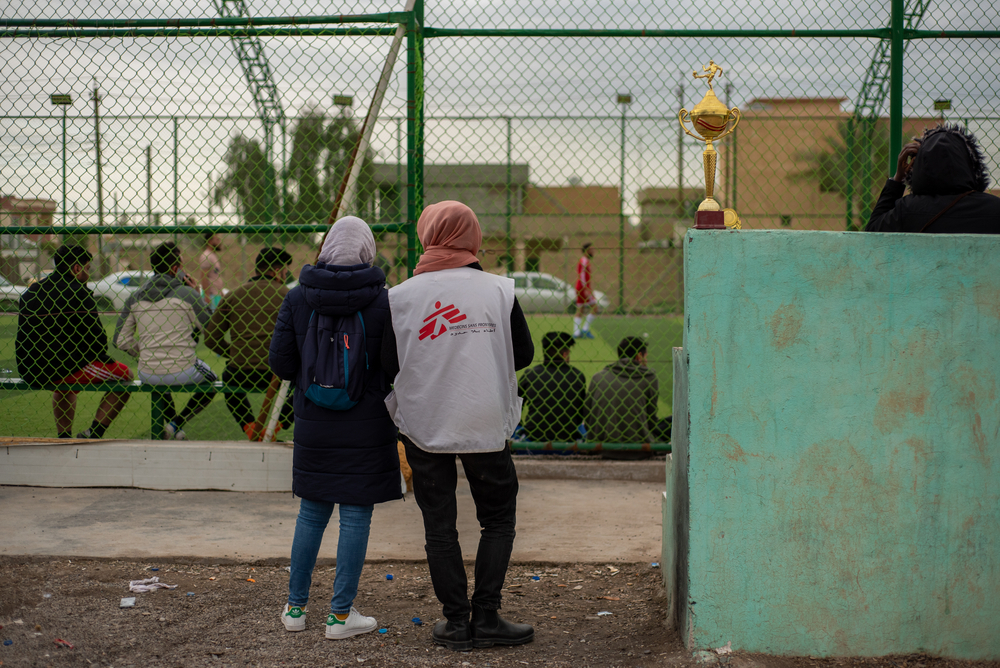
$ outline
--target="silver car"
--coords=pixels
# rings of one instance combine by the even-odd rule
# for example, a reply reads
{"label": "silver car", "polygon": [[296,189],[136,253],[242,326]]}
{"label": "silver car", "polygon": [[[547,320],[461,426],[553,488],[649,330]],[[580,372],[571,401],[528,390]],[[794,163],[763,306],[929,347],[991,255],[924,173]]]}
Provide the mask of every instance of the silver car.
{"label": "silver car", "polygon": [[[575,308],[576,293],[575,288],[564,281],[547,273],[535,272],[512,272],[507,275],[515,281],[515,295],[524,313],[536,312],[561,313],[572,312]],[[601,309],[606,309],[610,307],[610,303],[604,292],[595,291],[595,296]]]}
{"label": "silver car", "polygon": [[0,312],[11,312],[16,313],[18,309],[18,301],[21,295],[27,290],[27,286],[16,285],[4,278],[0,276]]}
{"label": "silver car", "polygon": [[94,292],[99,311],[120,311],[131,294],[144,284],[147,280],[153,276],[155,272],[138,270],[136,271],[123,271],[110,274],[98,280],[88,282],[87,286]]}

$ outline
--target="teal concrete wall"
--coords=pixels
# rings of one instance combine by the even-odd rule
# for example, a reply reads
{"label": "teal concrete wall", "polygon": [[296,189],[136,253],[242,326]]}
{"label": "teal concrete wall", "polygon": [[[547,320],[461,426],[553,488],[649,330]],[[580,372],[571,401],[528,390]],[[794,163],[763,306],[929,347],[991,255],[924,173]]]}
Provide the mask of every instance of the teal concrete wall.
{"label": "teal concrete wall", "polygon": [[675,448],[672,488],[678,533],[678,622],[689,647],[717,647],[731,641],[734,649],[785,655],[875,655],[916,652],[960,658],[1000,659],[1000,400],[1000,237],[768,231],[691,231],[685,249],[685,335],[686,389],[673,412],[687,415],[680,454]]}

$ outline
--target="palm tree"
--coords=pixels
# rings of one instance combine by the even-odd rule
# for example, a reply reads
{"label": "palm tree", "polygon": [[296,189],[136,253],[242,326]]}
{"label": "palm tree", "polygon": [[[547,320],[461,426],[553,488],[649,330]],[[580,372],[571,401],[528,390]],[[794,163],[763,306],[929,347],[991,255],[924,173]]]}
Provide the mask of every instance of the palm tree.
{"label": "palm tree", "polygon": [[[335,204],[352,152],[357,144],[360,134],[353,121],[344,115],[330,119],[320,107],[310,106],[297,121],[292,134],[292,151],[287,172],[287,180],[290,186],[290,199],[289,222],[302,224],[323,223],[329,218]],[[362,214],[369,208],[375,188],[373,153],[369,150],[363,158],[353,210]]]}
{"label": "palm tree", "polygon": [[[866,218],[884,182],[884,175],[889,156],[889,135],[886,123],[879,120],[856,119],[852,118],[838,123],[837,135],[824,137],[825,147],[806,150],[797,154],[797,159],[808,163],[808,167],[790,175],[794,180],[815,180],[821,192],[838,194],[851,200],[851,220]],[[856,229],[852,223],[848,223],[848,229]]]}
{"label": "palm tree", "polygon": [[236,133],[232,138],[223,159],[227,168],[213,189],[212,198],[215,206],[221,206],[225,200],[235,203],[245,224],[269,224],[273,221],[274,211],[274,182],[275,171],[258,141]]}

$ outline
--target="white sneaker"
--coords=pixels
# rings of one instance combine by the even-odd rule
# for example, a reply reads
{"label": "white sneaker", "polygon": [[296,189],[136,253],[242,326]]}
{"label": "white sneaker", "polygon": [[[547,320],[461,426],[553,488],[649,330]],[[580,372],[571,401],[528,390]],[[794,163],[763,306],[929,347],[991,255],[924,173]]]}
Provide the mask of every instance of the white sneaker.
{"label": "white sneaker", "polygon": [[186,433],[179,427],[172,422],[166,422],[164,429],[165,440],[174,440],[185,441],[187,440]]}
{"label": "white sneaker", "polygon": [[326,630],[325,634],[327,639],[342,639],[361,634],[373,631],[377,628],[377,621],[372,617],[363,616],[352,606],[347,620],[343,621],[338,620],[335,615],[329,613],[326,624]]}
{"label": "white sneaker", "polygon": [[303,607],[286,605],[281,615],[281,620],[286,630],[291,632],[304,631],[306,624],[306,611]]}

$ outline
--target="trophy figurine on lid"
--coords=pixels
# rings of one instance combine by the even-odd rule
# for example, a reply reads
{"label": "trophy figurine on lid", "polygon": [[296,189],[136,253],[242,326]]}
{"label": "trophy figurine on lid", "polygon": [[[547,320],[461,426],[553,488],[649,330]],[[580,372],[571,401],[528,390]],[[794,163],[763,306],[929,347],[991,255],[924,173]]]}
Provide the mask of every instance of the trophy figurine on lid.
{"label": "trophy figurine on lid", "polygon": [[[699,204],[695,221],[695,229],[712,229],[741,228],[739,218],[734,209],[721,210],[719,203],[714,199],[715,174],[718,154],[713,145],[713,141],[718,141],[734,131],[741,117],[739,109],[735,107],[728,109],[715,95],[712,83],[713,79],[722,76],[723,69],[711,60],[709,65],[702,68],[703,75],[694,70],[693,75],[695,79],[707,79],[708,90],[702,100],[690,111],[681,108],[679,118],[684,133],[707,144],[703,154],[705,178],[705,199]],[[697,134],[692,133],[685,124],[685,120],[689,120]]]}

